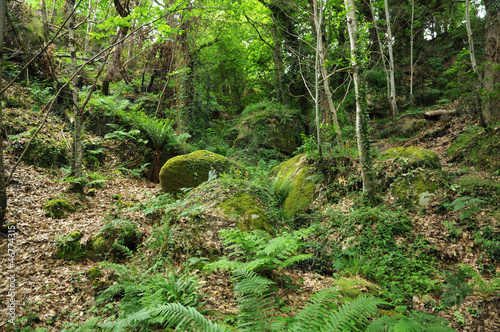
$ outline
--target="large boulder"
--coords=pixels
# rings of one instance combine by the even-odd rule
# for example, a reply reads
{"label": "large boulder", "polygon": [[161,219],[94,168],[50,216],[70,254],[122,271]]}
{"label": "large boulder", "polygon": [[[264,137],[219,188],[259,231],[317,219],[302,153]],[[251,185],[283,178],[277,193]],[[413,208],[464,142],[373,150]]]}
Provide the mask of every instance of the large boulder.
{"label": "large boulder", "polygon": [[305,130],[298,111],[287,109],[281,105],[268,102],[262,102],[248,107],[243,111],[242,116],[239,122],[235,127],[238,131],[238,135],[234,142],[233,148],[254,150],[255,149],[266,149],[275,150],[287,155],[291,155],[301,144],[301,134]]}
{"label": "large boulder", "polygon": [[312,201],[314,197],[314,193],[316,189],[316,183],[309,177],[310,167],[306,154],[300,154],[280,164],[271,170],[271,175],[275,177],[273,185],[273,190],[275,194],[279,199],[283,205],[284,212],[291,216],[292,216],[299,212],[304,210]]}
{"label": "large boulder", "polygon": [[436,153],[430,150],[417,147],[412,146],[408,147],[402,147],[392,148],[387,150],[382,153],[379,159],[381,161],[387,161],[391,163],[395,163],[400,162],[404,164],[410,168],[423,167],[433,169],[441,169],[441,165],[439,161],[439,158]]}
{"label": "large boulder", "polygon": [[163,192],[168,193],[176,194],[180,193],[182,188],[193,188],[208,180],[210,171],[214,171],[218,174],[234,171],[237,172],[243,172],[243,168],[238,164],[223,156],[204,150],[200,150],[188,154],[174,157],[170,159],[165,163],[160,172],[160,183]]}
{"label": "large boulder", "polygon": [[241,231],[264,230],[271,234],[273,233],[266,215],[266,212],[258,202],[248,194],[243,192],[239,192],[233,197],[226,199],[216,207],[220,212],[220,217],[227,219],[234,220],[239,230]]}
{"label": "large boulder", "polygon": [[427,127],[427,121],[420,117],[407,116],[403,116],[395,122],[388,128],[381,132],[380,137],[383,138],[387,138],[390,136],[395,136],[404,138],[408,138],[416,134],[421,131]]}
{"label": "large boulder", "polygon": [[390,186],[392,194],[396,199],[421,207],[426,207],[435,196],[438,190],[441,186],[441,166],[438,155],[433,151],[417,147],[412,146],[408,147],[400,147],[387,150],[380,155],[378,162],[378,167],[381,171],[379,177],[382,186],[386,187]]}

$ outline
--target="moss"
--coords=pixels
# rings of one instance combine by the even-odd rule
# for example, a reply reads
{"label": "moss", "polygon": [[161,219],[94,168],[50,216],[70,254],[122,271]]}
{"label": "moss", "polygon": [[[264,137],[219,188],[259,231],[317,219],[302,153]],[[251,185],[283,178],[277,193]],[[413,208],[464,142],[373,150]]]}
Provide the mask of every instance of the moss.
{"label": "moss", "polygon": [[249,231],[257,229],[266,231],[272,234],[272,231],[268,221],[265,215],[265,212],[259,204],[249,195],[245,193],[238,193],[232,198],[226,200],[221,204],[216,207],[223,211],[226,216],[236,216],[238,227],[241,231]]}
{"label": "moss", "polygon": [[439,175],[430,173],[416,173],[406,177],[399,177],[395,182],[393,186],[392,193],[398,200],[404,200],[408,199],[422,207],[427,206],[430,201],[441,186],[440,182],[435,179],[439,177]]}
{"label": "moss", "polygon": [[86,271],[86,275],[89,279],[89,280],[93,282],[96,279],[102,276],[104,274],[98,266],[94,266],[92,267]]}
{"label": "moss", "polygon": [[457,138],[448,150],[448,154],[454,162],[459,162],[467,166],[475,166],[493,173],[498,172],[500,168],[500,138],[500,127],[490,128],[485,129],[477,126],[472,126],[462,133]]}
{"label": "moss", "polygon": [[417,147],[412,146],[410,147],[400,147],[389,149],[382,153],[380,157],[380,161],[390,160],[394,160],[394,161],[403,159],[406,163],[408,167],[412,168],[419,167],[426,167],[436,169],[441,169],[441,165],[439,161],[439,158],[436,153],[430,150],[425,149]]}
{"label": "moss", "polygon": [[300,118],[300,114],[297,110],[289,109],[282,105],[266,101],[248,106],[243,112],[240,121],[234,128],[238,131],[238,135],[233,144],[233,148],[254,150],[263,148],[276,150],[287,155],[291,155],[301,143],[301,138],[300,134],[305,131],[303,123]]}
{"label": "moss", "polygon": [[57,243],[58,247],[58,251],[56,257],[68,261],[75,261],[80,259],[85,256],[86,252],[85,249],[80,246],[80,240],[83,236],[83,233],[79,231],[75,231],[70,234],[63,237]]}
{"label": "moss", "polygon": [[373,284],[368,281],[358,277],[351,277],[349,278],[345,277],[337,279],[334,283],[334,286],[337,286],[340,294],[349,302],[355,299],[361,295],[369,295],[376,296],[378,295],[377,286]]}
{"label": "moss", "polygon": [[160,172],[160,181],[163,192],[175,194],[180,193],[182,188],[190,188],[195,187],[208,180],[209,172],[213,170],[220,174],[226,172],[244,172],[243,167],[223,156],[204,150],[200,150],[189,154],[175,157],[170,159],[165,163]]}
{"label": "moss", "polygon": [[104,254],[109,251],[109,247],[107,242],[105,238],[101,235],[99,235],[91,240],[87,245],[87,251],[86,256],[90,259],[96,261],[94,260],[99,260],[104,258]]}
{"label": "moss", "polygon": [[47,202],[43,205],[43,209],[46,213],[46,217],[51,217],[57,219],[61,218],[65,216],[67,212],[71,212],[75,211],[75,208],[67,201],[63,199],[54,199]]}
{"label": "moss", "polygon": [[291,216],[292,216],[306,208],[313,199],[313,195],[316,188],[314,181],[307,179],[310,168],[308,164],[306,155],[301,154],[277,166],[271,170],[271,175],[275,175],[276,179],[273,185],[273,191],[283,205],[284,212]]}

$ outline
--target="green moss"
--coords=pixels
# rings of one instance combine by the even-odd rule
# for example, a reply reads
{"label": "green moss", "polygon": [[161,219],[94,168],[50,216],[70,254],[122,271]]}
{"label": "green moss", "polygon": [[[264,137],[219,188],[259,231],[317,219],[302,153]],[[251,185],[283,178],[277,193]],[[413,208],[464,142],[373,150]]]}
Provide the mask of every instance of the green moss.
{"label": "green moss", "polygon": [[104,274],[98,266],[94,266],[92,267],[86,271],[86,275],[89,279],[89,280],[93,282],[96,279],[102,276]]}
{"label": "green moss", "polygon": [[275,175],[276,179],[273,185],[273,191],[283,205],[284,212],[291,216],[292,216],[306,208],[313,199],[313,195],[316,188],[314,181],[307,179],[310,168],[308,164],[306,155],[301,154],[277,166],[271,170],[271,175]]}
{"label": "green moss", "polygon": [[75,211],[75,208],[67,201],[63,199],[54,199],[47,202],[43,205],[43,209],[46,213],[46,217],[51,217],[57,219],[64,217],[66,213]]}
{"label": "green moss", "polygon": [[226,200],[216,208],[218,208],[223,211],[226,216],[236,216],[238,227],[241,231],[251,231],[257,229],[266,231],[272,234],[272,231],[268,221],[265,215],[265,212],[259,204],[249,195],[245,193],[238,193],[232,198]]}
{"label": "green moss", "polygon": [[345,277],[337,279],[334,283],[334,286],[337,286],[339,293],[343,296],[345,300],[349,302],[355,299],[361,295],[369,295],[376,296],[378,295],[377,286],[361,278],[354,277],[348,278]]}
{"label": "green moss", "polygon": [[243,112],[239,122],[234,128],[238,131],[238,135],[233,144],[233,148],[254,150],[259,149],[269,149],[276,150],[287,155],[291,155],[301,143],[301,138],[300,134],[304,131],[304,125],[300,118],[300,112],[272,102],[265,101],[248,106]]}
{"label": "green moss", "polygon": [[176,194],[180,193],[182,188],[190,188],[195,187],[209,179],[209,172],[213,170],[220,174],[226,172],[244,172],[243,168],[238,164],[230,160],[223,156],[204,150],[200,150],[189,154],[175,157],[170,159],[165,163],[160,172],[160,181],[163,192]]}
{"label": "green moss", "polygon": [[79,231],[75,231],[70,234],[65,236],[60,236],[56,241],[58,247],[58,251],[56,257],[60,259],[63,259],[67,261],[75,261],[80,259],[85,256],[86,252],[80,245],[80,240],[83,236],[83,233]]}
{"label": "green moss", "polygon": [[448,150],[448,154],[453,160],[461,163],[467,166],[477,166],[492,173],[499,172],[500,168],[500,130],[498,128],[489,128],[486,131],[484,128],[476,126],[472,126],[461,134],[460,134]]}
{"label": "green moss", "polygon": [[392,194],[399,200],[406,200],[408,199],[422,207],[427,206],[430,200],[434,197],[436,192],[441,186],[441,182],[435,179],[439,178],[439,174],[434,174],[430,171],[423,173],[414,173],[408,176],[398,178],[393,185]]}
{"label": "green moss", "polygon": [[400,147],[389,149],[383,152],[379,158],[381,161],[390,160],[404,160],[408,166],[412,168],[419,167],[426,167],[436,169],[441,169],[441,165],[439,161],[439,158],[436,153],[430,150],[425,149],[417,147],[412,146],[410,147]]}
{"label": "green moss", "polygon": [[109,251],[109,247],[107,242],[105,238],[101,235],[99,235],[91,240],[87,245],[87,250],[86,254],[87,258],[88,258],[95,261],[95,260],[99,260],[104,258],[104,254],[108,251]]}

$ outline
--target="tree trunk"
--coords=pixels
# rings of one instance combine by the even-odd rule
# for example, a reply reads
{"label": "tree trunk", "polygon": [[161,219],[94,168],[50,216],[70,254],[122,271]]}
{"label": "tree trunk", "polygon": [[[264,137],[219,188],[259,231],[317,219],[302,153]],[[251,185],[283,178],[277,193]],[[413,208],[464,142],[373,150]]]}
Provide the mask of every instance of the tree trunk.
{"label": "tree trunk", "polygon": [[[74,129],[72,163],[72,167],[71,174],[76,178],[80,178],[82,175],[83,164],[82,166],[82,117],[79,110],[79,93],[77,85],[78,77],[75,75],[72,80],[72,97],[73,113],[75,118],[74,125]],[[72,73],[76,73],[77,69],[75,31],[74,32],[75,19],[73,14],[71,14],[75,5],[74,0],[67,0],[68,12],[71,16],[68,21],[68,37],[69,35],[68,47],[71,59],[71,67]],[[74,190],[80,191],[83,189],[76,186]]]}
{"label": "tree trunk", "polygon": [[318,149],[319,157],[322,158],[322,148],[320,132],[320,123],[319,100],[319,80],[320,72],[319,68],[320,64],[320,53],[323,52],[322,47],[322,36],[321,32],[322,16],[322,9],[321,4],[318,4],[318,0],[313,0],[313,14],[314,24],[316,28],[316,41],[315,74],[315,108],[316,130],[317,135]]}
{"label": "tree trunk", "polygon": [[351,62],[353,69],[353,77],[355,86],[356,112],[356,131],[361,168],[361,174],[363,185],[363,196],[369,199],[373,194],[373,189],[371,171],[370,144],[368,137],[368,117],[364,106],[365,102],[364,100],[365,96],[361,84],[361,77],[360,68],[362,64],[360,59],[358,47],[358,32],[355,13],[356,12],[354,0],[344,0],[347,13],[347,24],[350,41],[351,55]]}
{"label": "tree trunk", "polygon": [[500,47],[500,5],[497,0],[483,0],[486,8],[486,27],[485,50],[485,70],[484,85],[486,96],[484,104],[481,113],[481,124],[485,127],[500,120]]}
{"label": "tree trunk", "polygon": [[[116,78],[118,73],[122,70],[121,59],[121,54],[123,50],[124,46],[123,41],[127,35],[129,28],[127,27],[120,27],[118,34],[118,41],[121,41],[115,48],[113,52],[111,63],[109,66],[108,72],[103,80],[101,88],[101,92],[105,95],[109,95],[109,86],[111,82]],[[113,0],[115,8],[119,15],[123,18],[129,15],[130,11],[128,7],[122,6],[119,0]]]}
{"label": "tree trunk", "polygon": [[389,61],[390,83],[390,102],[393,119],[397,116],[398,109],[397,111],[396,94],[395,89],[394,66],[394,60],[392,43],[393,43],[392,39],[392,35],[390,18],[388,6],[388,1],[384,0],[385,8],[385,14],[387,23],[387,27],[388,41],[387,41],[389,57]]}
{"label": "tree trunk", "polygon": [[470,0],[466,0],[466,27],[468,36],[469,50],[471,62],[476,81],[476,100],[479,110],[483,109],[482,108],[481,92],[482,90],[482,79],[479,73],[475,57],[473,38],[472,31],[470,23]]}
{"label": "tree trunk", "polygon": [[[6,184],[5,177],[4,157],[3,152],[3,132],[4,134],[3,121],[2,97],[0,94],[0,161],[0,227],[5,223],[5,214],[7,206]],[[4,41],[5,21],[7,6],[7,0],[0,0],[0,84],[2,79],[3,59],[3,49]]]}
{"label": "tree trunk", "polygon": [[389,73],[387,69],[385,53],[383,49],[382,43],[380,37],[377,21],[375,14],[375,11],[372,0],[370,0],[370,8],[373,20],[372,21],[373,24],[376,31],[377,39],[381,56],[383,66],[386,77],[387,92],[387,96],[390,104],[391,104],[391,83]]}
{"label": "tree trunk", "polygon": [[415,5],[414,0],[411,0],[411,17],[410,38],[410,101],[413,101],[413,89],[414,69],[413,55],[414,41],[414,23]]}
{"label": "tree trunk", "polygon": [[41,15],[42,19],[43,27],[45,42],[48,42],[50,39],[49,32],[49,28],[47,18],[46,5],[45,0],[41,0],[40,9],[41,7]]}

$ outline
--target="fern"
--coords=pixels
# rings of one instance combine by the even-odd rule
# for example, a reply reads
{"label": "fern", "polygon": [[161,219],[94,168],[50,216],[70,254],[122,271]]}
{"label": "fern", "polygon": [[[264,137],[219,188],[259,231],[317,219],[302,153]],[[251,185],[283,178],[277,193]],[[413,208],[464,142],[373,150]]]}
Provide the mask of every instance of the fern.
{"label": "fern", "polygon": [[260,276],[251,271],[247,271],[235,270],[234,275],[236,282],[234,289],[234,293],[237,299],[239,305],[240,313],[238,316],[238,329],[243,332],[248,331],[279,331],[282,326],[275,316],[277,309],[276,303],[272,297],[269,286],[275,283],[268,279]]}
{"label": "fern", "polygon": [[364,331],[370,322],[370,318],[377,313],[377,306],[386,302],[371,296],[362,295],[350,303],[342,305],[338,311],[334,312],[327,318],[325,327],[320,331]]}
{"label": "fern", "polygon": [[304,244],[303,240],[311,230],[309,229],[302,229],[297,231],[272,238],[270,234],[261,230],[255,230],[250,233],[237,230],[225,231],[221,231],[220,234],[228,250],[233,252],[229,254],[231,261],[225,257],[220,258],[217,262],[207,264],[203,269],[212,270],[220,269],[223,270],[241,270],[261,272],[267,274],[272,272],[277,269],[280,270],[300,261],[311,258],[310,254],[296,254]]}
{"label": "fern", "polygon": [[400,315],[396,315],[392,317],[387,316],[383,316],[375,320],[367,327],[366,332],[382,332],[389,331],[412,332],[450,332],[455,330],[445,325],[450,323],[448,321],[439,317],[432,316],[423,312],[414,311],[411,316],[407,317]]}
{"label": "fern", "polygon": [[331,312],[338,309],[338,305],[336,301],[338,297],[338,292],[336,288],[329,288],[312,295],[307,306],[295,316],[294,320],[297,321],[290,326],[290,331],[320,331]]}

